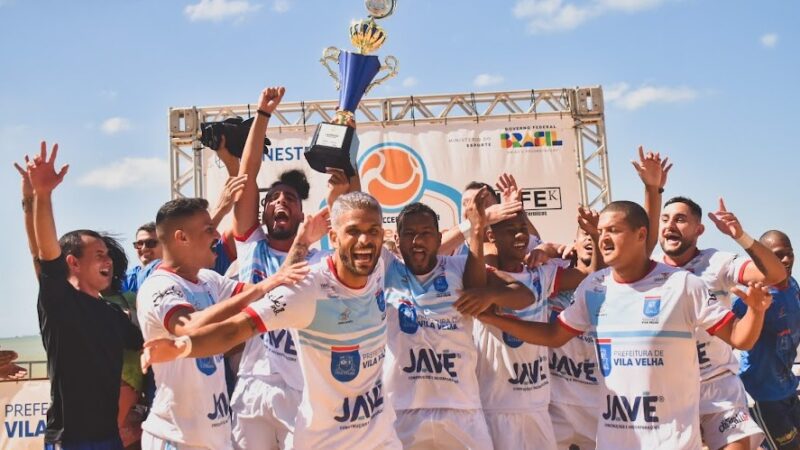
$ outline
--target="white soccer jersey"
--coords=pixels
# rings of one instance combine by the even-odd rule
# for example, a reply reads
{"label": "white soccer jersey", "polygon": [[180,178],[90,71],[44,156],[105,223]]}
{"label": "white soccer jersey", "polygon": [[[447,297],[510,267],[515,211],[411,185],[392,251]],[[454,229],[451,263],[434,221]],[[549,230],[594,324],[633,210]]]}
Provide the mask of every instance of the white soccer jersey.
{"label": "white soccer jersey", "polygon": [[[276,373],[281,375],[285,382],[295,390],[302,390],[302,377],[297,359],[296,345],[290,331],[280,329],[271,329],[266,333],[249,339],[245,344],[239,367],[239,377],[258,376],[265,377]],[[235,237],[239,266],[239,279],[251,283],[257,283],[276,273],[286,259],[287,253],[270,248],[268,239],[261,226],[257,224],[247,235]],[[323,253],[311,248],[307,258],[310,264],[318,263]]]}
{"label": "white soccer jersey", "polygon": [[384,281],[383,258],[362,289],[353,289],[340,282],[336,275],[332,256],[311,267],[310,272],[302,282],[290,287],[278,287],[265,297],[253,303],[245,310],[258,324],[260,330],[292,328],[304,383],[303,395],[295,426],[294,447],[302,449],[317,448],[373,448],[390,443],[399,444],[393,426],[395,415],[390,403],[386,401],[382,377],[386,340],[386,307],[384,293]]}
{"label": "white soccer jersey", "polygon": [[394,259],[387,269],[386,278],[386,298],[388,306],[388,334],[387,359],[384,367],[386,388],[390,401],[396,410],[431,408],[466,409],[481,409],[476,372],[477,351],[472,335],[473,319],[458,312],[453,305],[463,291],[462,277],[465,269],[466,257],[458,256],[439,256],[437,265],[424,281],[420,281],[400,260]]}
{"label": "white soccer jersey", "polygon": [[[550,386],[548,368],[548,348],[527,343],[495,327],[476,321],[474,329],[474,336],[478,349],[478,359],[477,372],[483,409],[488,412],[526,412],[547,407],[550,400]],[[536,301],[526,308],[518,311],[504,310],[503,313],[529,321],[546,322],[548,317],[548,304],[546,300],[552,293],[556,284],[560,267],[552,261],[534,269],[525,269],[519,273],[504,272],[523,284],[535,294]]]}
{"label": "white soccer jersey", "polygon": [[[153,366],[157,389],[150,414],[142,426],[145,431],[164,440],[189,446],[216,449],[231,449],[230,411],[225,379],[223,354],[206,358],[186,358]],[[204,269],[199,272],[197,284],[187,280],[160,266],[144,282],[137,293],[137,314],[144,340],[172,337],[166,327],[173,314],[182,309],[202,310],[241,291],[242,284],[225,278],[213,271]]]}
{"label": "white soccer jersey", "polygon": [[734,317],[709,291],[702,280],[683,270],[652,262],[652,270],[642,279],[632,283],[621,283],[614,280],[610,268],[596,272],[583,281],[576,291],[574,303],[558,316],[559,323],[576,333],[584,332],[596,335],[601,370],[604,382],[604,395],[597,435],[597,448],[621,448],[672,449],[700,448],[699,409],[699,374],[695,341],[698,327],[713,333]]}
{"label": "white soccer jersey", "polygon": [[[595,338],[588,334],[582,334],[572,339],[561,347],[550,349],[549,371],[551,378],[551,402],[593,408],[601,406],[601,394],[600,385],[602,376],[597,361],[597,355]],[[559,313],[571,305],[574,300],[574,290],[559,292],[548,299],[550,310],[550,321],[554,322]]]}
{"label": "white soccer jersey", "polygon": [[[733,253],[719,251],[715,249],[703,249],[694,258],[681,268],[688,271],[701,278],[708,288],[716,297],[725,308],[731,309],[730,289],[738,284],[741,284],[744,270],[751,260],[740,257]],[[733,354],[732,349],[729,345],[718,338],[711,336],[701,328],[698,332],[697,349],[701,380],[705,381],[716,377],[727,372],[734,374],[738,374],[739,364]]]}

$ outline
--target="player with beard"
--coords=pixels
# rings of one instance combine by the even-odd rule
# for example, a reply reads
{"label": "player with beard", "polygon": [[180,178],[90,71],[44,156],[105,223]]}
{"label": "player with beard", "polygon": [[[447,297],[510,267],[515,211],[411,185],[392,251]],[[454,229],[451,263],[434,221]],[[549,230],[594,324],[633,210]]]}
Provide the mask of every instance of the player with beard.
{"label": "player with beard", "polygon": [[[724,307],[731,308],[729,289],[737,285],[760,281],[768,286],[786,280],[786,271],[778,258],[761,243],[752,239],[744,232],[735,215],[727,210],[721,198],[719,204],[719,209],[708,216],[721,232],[731,237],[744,249],[751,259],[741,258],[737,254],[710,249],[699,249],[696,243],[705,230],[701,222],[702,211],[699,205],[686,197],[676,197],[667,201],[660,216],[659,243],[664,254],[663,263],[685,269],[701,278]],[[740,449],[755,448],[763,437],[760,429],[748,414],[746,394],[741,381],[737,376],[738,364],[729,345],[699,329],[697,348],[700,366],[701,382],[700,415],[703,438],[710,449]],[[733,422],[734,426],[724,426]]]}
{"label": "player with beard", "polygon": [[[211,270],[217,257],[215,250],[219,235],[207,209],[207,200],[198,198],[183,198],[167,202],[160,208],[156,217],[156,230],[163,249],[163,260],[143,283],[137,295],[137,315],[145,339],[151,339],[183,335],[205,324],[221,321],[239,312],[248,304],[264,295],[279,284],[296,282],[309,271],[304,263],[288,268],[256,285],[245,285],[226,278]],[[229,410],[222,356],[217,354],[204,358],[181,360],[153,367],[157,389],[150,413],[143,425],[142,448],[164,450],[178,446],[187,449],[231,449]]]}
{"label": "player with beard", "polygon": [[[800,343],[800,288],[791,274],[786,280],[770,289],[774,302],[767,311],[764,325],[761,335],[753,348],[746,352],[742,352],[740,374],[747,391],[755,401],[752,411],[754,416],[765,432],[768,448],[776,450],[800,448],[800,402],[797,395],[798,379],[792,372],[792,366],[797,354],[797,348]],[[788,274],[792,273],[794,254],[790,238],[784,233],[777,230],[769,230],[758,240],[780,259]],[[737,298],[733,300],[733,312],[740,317],[749,309],[745,303]]]}
{"label": "player with beard", "polygon": [[[301,403],[297,414],[292,446],[299,449],[342,448],[402,448],[393,427],[395,415],[390,403],[384,400],[382,375],[386,341],[386,307],[384,295],[384,260],[381,256],[383,234],[381,209],[376,200],[363,192],[352,192],[339,198],[332,207],[329,239],[335,250],[332,255],[312,266],[309,275],[296,286],[277,289],[225,322],[207,326],[182,339],[159,339],[148,343],[142,360],[156,363],[180,357],[196,357],[216,354],[269,329],[290,329],[294,335],[304,384]],[[304,250],[312,243],[306,236],[317,234],[306,230],[315,227],[309,218],[301,228],[291,253]],[[297,256],[290,254],[289,262]]]}
{"label": "player with beard", "polygon": [[[238,258],[240,280],[255,283],[277,272],[285,262],[304,216],[302,201],[308,198],[309,184],[303,172],[297,169],[285,172],[269,187],[263,202],[263,212],[259,224],[257,176],[261,166],[263,150],[263,140],[270,117],[279,104],[285,92],[285,88],[266,88],[260,95],[258,113],[250,130],[243,152],[239,175],[248,175],[244,190],[235,205],[233,222]],[[271,329],[268,333],[252,338],[245,343],[239,366],[238,381],[231,399],[231,407],[234,413],[233,426],[234,444],[236,448],[283,448],[292,431],[303,385],[293,336],[287,330]],[[330,169],[329,202],[349,189],[349,183],[342,170]],[[305,260],[312,264],[318,262],[324,254],[311,248],[304,255]],[[326,219],[320,215],[317,220]]]}
{"label": "player with beard", "polygon": [[[472,337],[473,318],[460,313],[454,305],[464,289],[485,285],[486,272],[482,260],[485,215],[483,199],[491,194],[485,188],[471,201],[465,202],[466,216],[476,226],[471,233],[469,254],[465,256],[447,256],[437,255],[441,240],[436,212],[420,202],[403,207],[397,219],[397,238],[402,260],[393,259],[388,267],[386,277],[388,313],[388,339],[385,372],[388,397],[398,416],[395,428],[405,449],[462,448],[487,449],[493,447],[482,409],[476,372],[478,352]],[[521,297],[529,303],[533,300],[531,293],[519,285],[514,289],[497,289],[485,293],[497,300],[513,301]]]}
{"label": "player with beard", "polygon": [[[474,335],[478,350],[477,374],[483,408],[495,448],[529,448],[556,449],[556,443],[548,408],[550,401],[550,379],[548,371],[548,350],[545,346],[528,344],[495,326],[479,322],[475,324]],[[534,295],[522,302],[498,304],[480,292],[467,292],[457,304],[460,311],[472,315],[481,313],[493,304],[502,308],[502,314],[515,318],[547,322],[549,304],[547,299],[561,291],[574,289],[595,267],[592,263],[582,271],[576,268],[564,268],[554,260],[531,269],[524,263],[528,250],[529,237],[527,223],[523,214],[519,213],[513,218],[491,225],[487,238],[497,249],[497,268],[490,270],[488,278],[489,286],[513,284],[523,287]],[[581,208],[579,219],[580,226],[590,233],[596,233],[596,214]]]}
{"label": "player with beard", "polygon": [[[601,405],[602,393],[600,386],[601,374],[597,359],[595,338],[587,334],[582,334],[563,345],[550,350],[551,400],[549,408],[558,450],[565,450],[576,447],[582,450],[591,450],[595,448],[597,425]],[[579,228],[574,246],[574,266],[585,272],[590,270],[595,243],[587,232]],[[550,314],[550,323],[555,322],[558,314],[574,302],[575,290],[563,290],[549,298]]]}
{"label": "player with beard", "polygon": [[711,294],[701,279],[685,271],[651,261],[647,247],[649,220],[643,208],[634,202],[616,201],[606,206],[600,215],[598,246],[604,261],[610,267],[591,274],[576,290],[574,303],[559,314],[556,323],[536,323],[502,317],[491,313],[483,315],[479,318],[533,344],[559,347],[580,333],[596,333],[605,402],[598,426],[597,448],[700,449],[699,408],[699,371],[695,342],[697,329],[705,329],[737,348],[750,349],[757,339],[772,297],[761,283],[751,283],[746,294],[737,288],[732,290],[748,304],[748,312],[739,320]]}

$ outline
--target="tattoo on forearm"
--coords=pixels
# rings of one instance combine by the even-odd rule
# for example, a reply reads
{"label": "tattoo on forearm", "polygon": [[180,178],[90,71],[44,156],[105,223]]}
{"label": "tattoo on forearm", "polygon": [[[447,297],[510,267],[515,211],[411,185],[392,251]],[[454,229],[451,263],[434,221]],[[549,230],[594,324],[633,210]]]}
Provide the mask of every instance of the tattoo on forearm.
{"label": "tattoo on forearm", "polygon": [[304,243],[295,242],[292,246],[286,259],[286,264],[290,265],[305,261],[309,251],[309,245]]}
{"label": "tattoo on forearm", "polygon": [[760,245],[757,241],[750,248],[745,250],[755,265],[761,273],[765,275],[767,274],[767,270],[764,265],[763,261],[756,250],[757,246]]}
{"label": "tattoo on forearm", "polygon": [[33,211],[33,198],[23,198],[22,201],[22,208],[25,213],[32,213]]}

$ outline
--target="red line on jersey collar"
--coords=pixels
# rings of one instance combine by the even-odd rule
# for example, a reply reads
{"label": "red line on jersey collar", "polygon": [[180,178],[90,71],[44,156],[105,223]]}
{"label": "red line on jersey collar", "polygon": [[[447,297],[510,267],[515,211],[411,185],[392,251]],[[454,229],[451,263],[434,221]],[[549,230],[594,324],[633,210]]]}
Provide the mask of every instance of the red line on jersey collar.
{"label": "red line on jersey collar", "polygon": [[352,286],[348,284],[339,278],[334,261],[333,260],[333,256],[328,256],[327,260],[328,266],[334,277],[339,283],[348,288],[357,290],[362,289],[366,286],[367,283],[361,286]]}

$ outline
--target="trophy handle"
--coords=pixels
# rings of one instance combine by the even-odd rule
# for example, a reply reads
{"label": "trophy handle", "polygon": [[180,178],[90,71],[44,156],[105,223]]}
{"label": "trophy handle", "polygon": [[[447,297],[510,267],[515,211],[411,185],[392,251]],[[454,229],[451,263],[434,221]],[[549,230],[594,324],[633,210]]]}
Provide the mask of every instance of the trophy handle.
{"label": "trophy handle", "polygon": [[336,71],[334,71],[328,63],[331,62],[338,64],[339,57],[341,50],[336,47],[331,46],[324,49],[322,58],[320,59],[320,63],[326,68],[328,72],[330,77],[334,79],[337,91],[340,89],[340,81]]}
{"label": "trophy handle", "polygon": [[397,75],[398,71],[398,61],[396,57],[389,55],[384,60],[384,64],[380,68],[381,71],[386,71],[387,73],[383,76],[372,81],[367,87],[365,91],[365,94],[371,90],[372,88]]}

